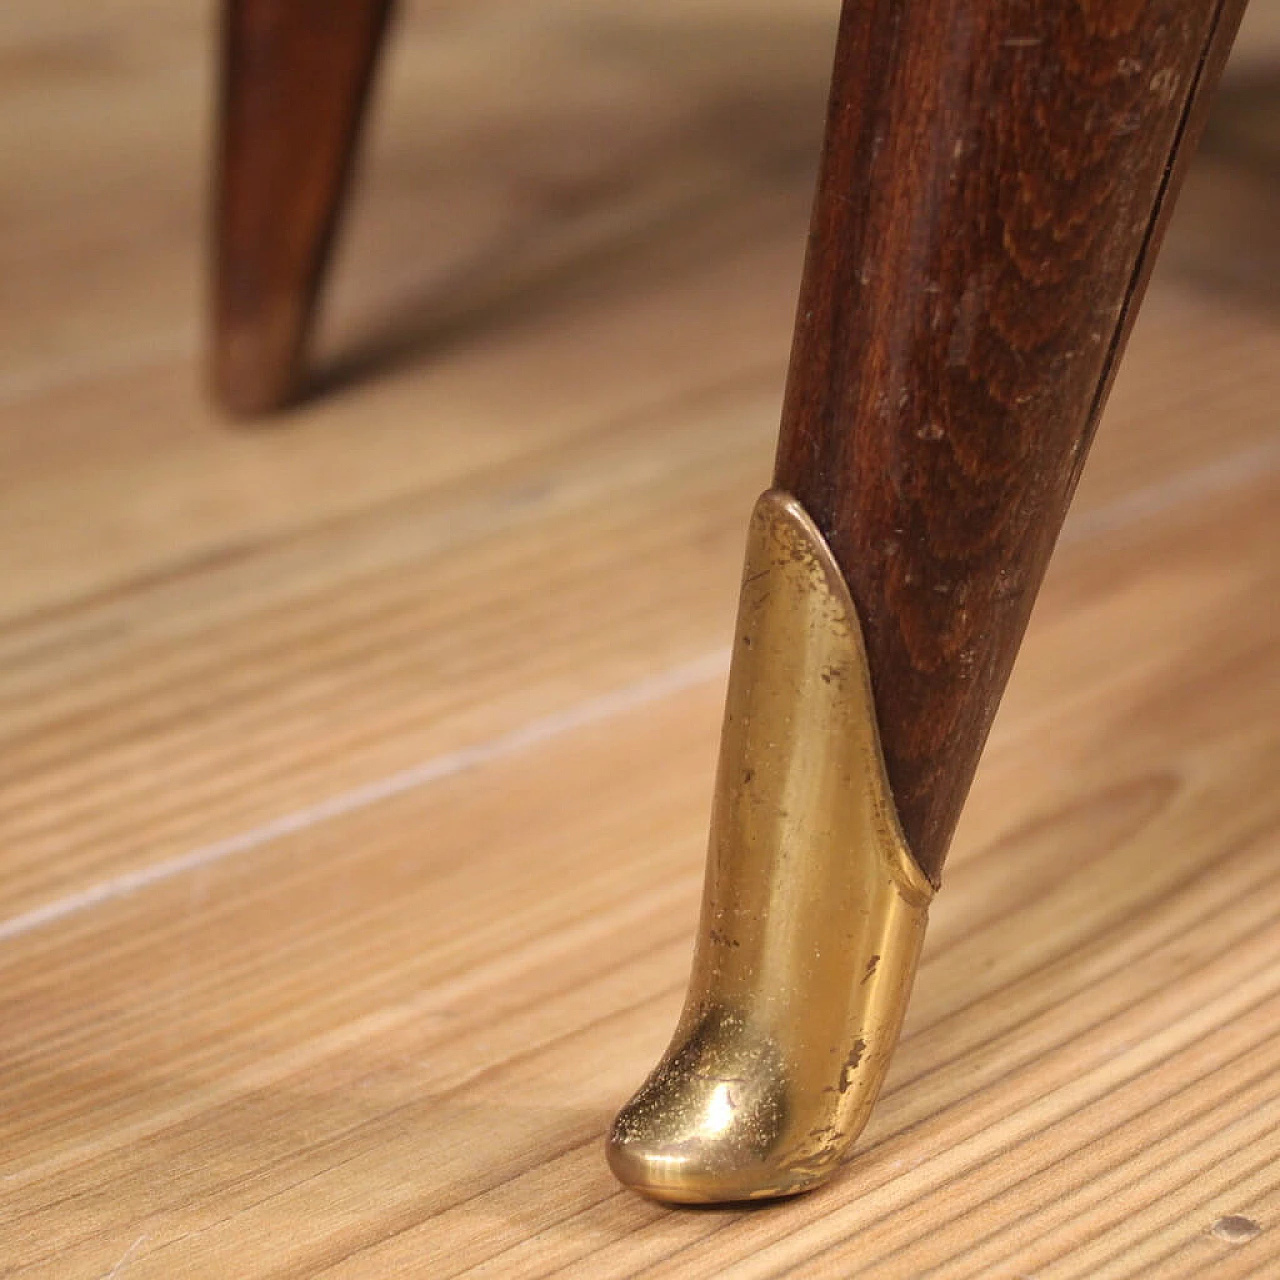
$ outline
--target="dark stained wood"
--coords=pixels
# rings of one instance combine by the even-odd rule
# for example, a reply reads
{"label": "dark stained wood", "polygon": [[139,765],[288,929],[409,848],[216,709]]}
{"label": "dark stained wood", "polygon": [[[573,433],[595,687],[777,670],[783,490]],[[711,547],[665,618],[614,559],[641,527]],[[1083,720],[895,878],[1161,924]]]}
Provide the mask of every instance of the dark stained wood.
{"label": "dark stained wood", "polygon": [[1202,124],[1204,108],[1244,7],[1242,0],[850,0],[842,13],[823,160],[802,287],[775,480],[801,498],[829,539],[862,614],[889,773],[907,837],[926,872],[936,880],[1146,281],[1177,183]]}
{"label": "dark stained wood", "polygon": [[297,392],[307,335],[348,181],[361,122],[391,6],[390,0],[223,0],[220,133],[216,185],[212,380],[216,396],[234,413],[251,413],[278,407]]}

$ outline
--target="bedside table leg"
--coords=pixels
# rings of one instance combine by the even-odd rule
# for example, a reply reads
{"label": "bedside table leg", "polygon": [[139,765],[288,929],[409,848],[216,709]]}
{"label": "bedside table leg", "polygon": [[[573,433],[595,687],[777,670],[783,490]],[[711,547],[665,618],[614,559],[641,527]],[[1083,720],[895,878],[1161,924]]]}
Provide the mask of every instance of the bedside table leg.
{"label": "bedside table leg", "polygon": [[847,0],[841,20],[824,150],[800,300],[774,483],[753,516],[729,689],[700,932],[686,1007],[667,1054],[614,1124],[608,1156],[620,1180],[661,1200],[720,1201],[794,1194],[829,1178],[864,1123],[886,1069],[913,977],[925,911],[1131,326],[1176,189],[1243,8],[1243,0],[920,0]]}
{"label": "bedside table leg", "polygon": [[211,380],[216,397],[231,412],[249,414],[281,407],[300,387],[305,346],[339,215],[391,5],[389,0],[222,0],[219,131],[215,185]]}

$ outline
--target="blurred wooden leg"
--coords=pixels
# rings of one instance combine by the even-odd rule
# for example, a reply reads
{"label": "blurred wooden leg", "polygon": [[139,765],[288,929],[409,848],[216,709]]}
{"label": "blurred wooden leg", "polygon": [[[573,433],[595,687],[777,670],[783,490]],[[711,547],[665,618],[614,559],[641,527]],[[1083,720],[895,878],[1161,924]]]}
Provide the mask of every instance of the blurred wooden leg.
{"label": "blurred wooden leg", "polygon": [[298,392],[310,326],[338,219],[392,0],[223,0],[219,130],[215,199],[211,375],[215,396],[232,412],[249,414],[277,408]]}
{"label": "blurred wooden leg", "polygon": [[846,0],[772,493],[763,498],[752,521],[722,743],[701,927],[685,1011],[667,1054],[615,1123],[608,1155],[621,1180],[662,1200],[715,1201],[794,1194],[828,1178],[864,1123],[889,1063],[914,972],[927,905],[1139,303],[1170,206],[1243,8],[1243,0]]}

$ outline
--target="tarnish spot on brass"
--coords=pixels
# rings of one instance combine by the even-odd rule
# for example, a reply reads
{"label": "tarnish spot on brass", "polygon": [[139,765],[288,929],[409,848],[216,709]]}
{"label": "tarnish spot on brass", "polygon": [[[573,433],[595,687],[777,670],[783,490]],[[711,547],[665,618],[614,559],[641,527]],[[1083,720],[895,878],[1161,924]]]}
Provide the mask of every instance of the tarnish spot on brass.
{"label": "tarnish spot on brass", "polygon": [[820,533],[794,497],[772,491],[761,498],[752,517],[721,745],[699,938],[684,1012],[665,1056],[615,1122],[607,1145],[610,1164],[622,1182],[656,1198],[681,1202],[729,1201],[795,1194],[829,1177],[864,1125],[882,1083],[912,985],[932,890],[903,839],[885,773],[860,626],[846,584]]}
{"label": "tarnish spot on brass", "polygon": [[845,1062],[839,1092],[844,1093],[853,1085],[858,1067],[866,1051],[866,1041],[860,1038],[855,1041]]}

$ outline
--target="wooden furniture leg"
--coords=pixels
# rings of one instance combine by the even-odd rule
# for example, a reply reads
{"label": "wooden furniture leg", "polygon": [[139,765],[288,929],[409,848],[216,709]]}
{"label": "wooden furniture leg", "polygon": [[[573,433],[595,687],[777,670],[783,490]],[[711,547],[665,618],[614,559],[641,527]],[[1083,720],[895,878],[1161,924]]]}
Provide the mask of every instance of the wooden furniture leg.
{"label": "wooden furniture leg", "polygon": [[216,397],[230,411],[245,414],[278,408],[297,393],[307,337],[352,164],[362,118],[388,19],[391,0],[223,0],[219,132],[215,189],[211,378]]}
{"label": "wooden furniture leg", "polygon": [[1170,207],[1245,0],[847,0],[842,11],[826,135],[784,409],[774,485],[752,519],[717,784],[703,913],[689,995],[669,1052],[616,1120],[607,1151],[621,1181],[659,1198],[680,1201],[736,1200],[801,1192],[829,1177],[861,1127],[882,1081],[912,981],[927,905],[1148,277]]}

